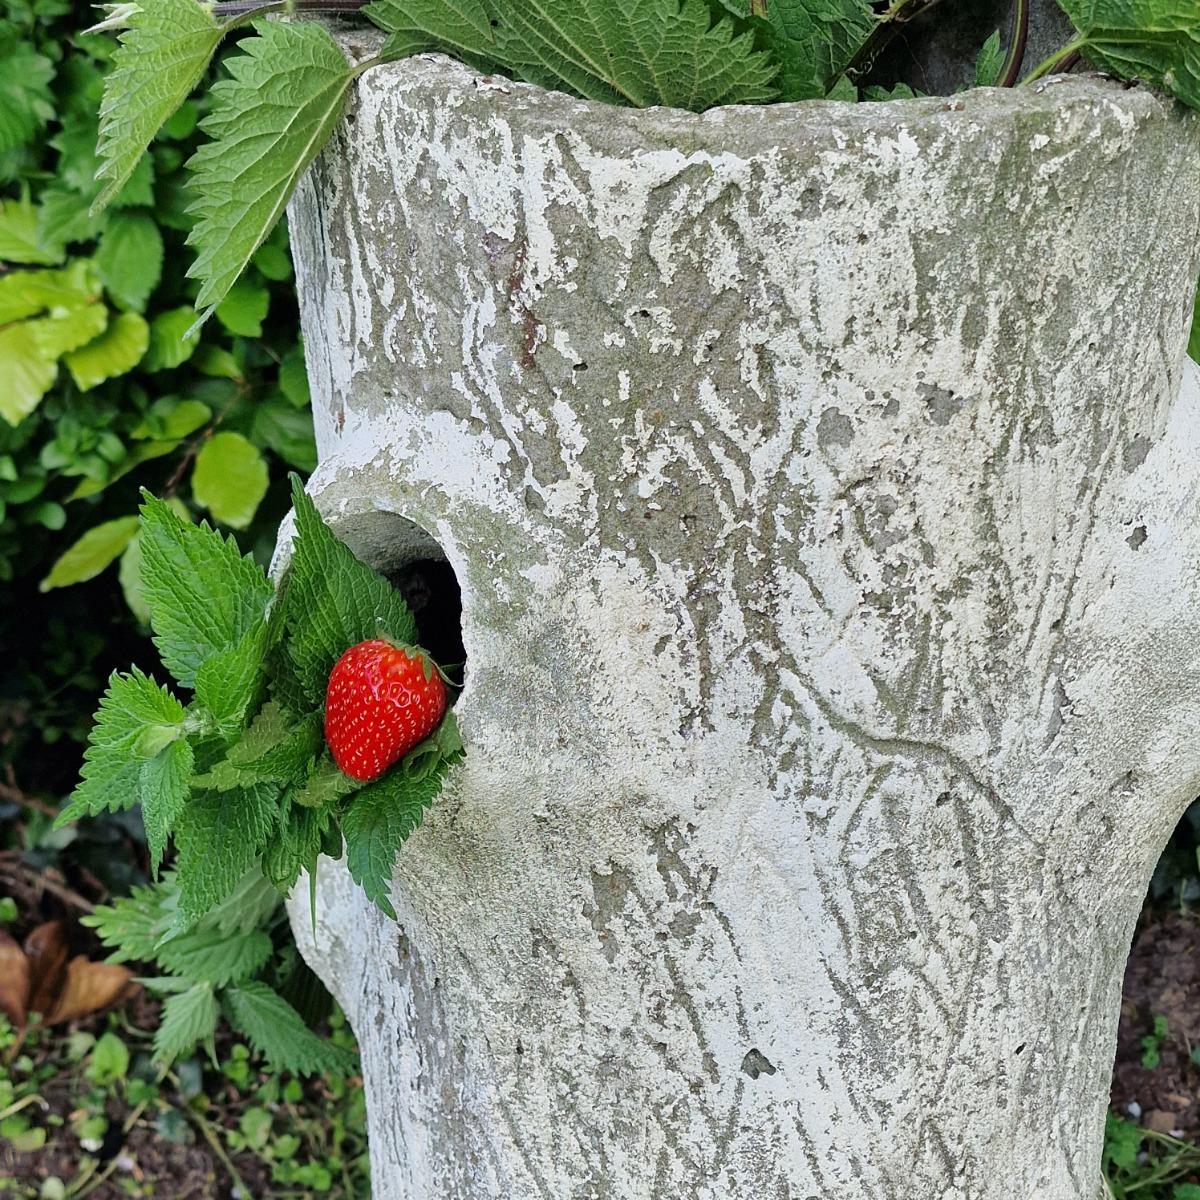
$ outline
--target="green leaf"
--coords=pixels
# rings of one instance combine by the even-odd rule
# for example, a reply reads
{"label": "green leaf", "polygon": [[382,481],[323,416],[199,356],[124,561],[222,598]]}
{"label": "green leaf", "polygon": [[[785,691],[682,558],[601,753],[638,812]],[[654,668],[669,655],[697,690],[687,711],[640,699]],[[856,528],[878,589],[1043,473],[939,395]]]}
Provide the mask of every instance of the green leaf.
{"label": "green leaf", "polygon": [[64,360],[80,391],[88,391],[104,381],[127,373],[136,366],[147,349],[149,337],[148,326],[139,314],[126,312],[117,316],[100,336],[81,348],[66,355]]}
{"label": "green leaf", "polygon": [[201,917],[230,894],[244,874],[254,863],[278,822],[278,789],[267,783],[236,790],[194,794],[179,815],[175,831],[180,891],[180,911],[184,918],[193,921]]}
{"label": "green leaf", "polygon": [[349,85],[356,74],[328,32],[319,24],[260,21],[255,26],[259,36],[241,41],[242,53],[226,61],[231,77],[212,87],[213,109],[201,126],[213,141],[201,146],[189,162],[196,199],[190,210],[198,220],[188,239],[198,254],[188,274],[202,282],[196,305],[203,321],[224,298],[256,250],[273,229],[303,172],[325,143],[341,113]]}
{"label": "green leaf", "polygon": [[17,39],[15,34],[0,38],[0,58],[3,62],[3,69],[0,73],[0,154],[13,150],[31,140],[55,114],[50,85],[55,73],[53,61],[38,52],[31,42]]}
{"label": "green leaf", "polygon": [[215,519],[233,528],[243,529],[249,526],[267,490],[269,482],[268,468],[260,450],[239,433],[218,432],[207,441],[197,457],[192,477],[192,492],[196,502],[209,510]]}
{"label": "green leaf", "polygon": [[53,588],[68,586],[94,578],[109,566],[126,548],[137,532],[138,518],[134,516],[107,521],[88,530],[59,557],[39,586],[40,591],[45,592]]}
{"label": "green leaf", "polygon": [[55,359],[46,357],[38,341],[32,322],[25,322],[0,329],[0,360],[4,365],[7,377],[0,391],[0,415],[14,427],[35,410],[56,379],[58,370]]}
{"label": "green leaf", "polygon": [[200,332],[190,332],[196,315],[192,307],[184,306],[157,314],[150,323],[149,346],[141,365],[143,370],[151,373],[178,367],[190,359],[200,341]]}
{"label": "green leaf", "polygon": [[225,1004],[230,1021],[266,1059],[271,1070],[277,1072],[288,1071],[303,1075],[318,1073],[341,1074],[352,1068],[356,1061],[355,1056],[314,1033],[306,1026],[296,1010],[263,982],[250,982],[229,989],[225,994]]}
{"label": "green leaf", "polygon": [[243,728],[248,710],[258,701],[266,683],[264,670],[269,626],[265,619],[253,625],[235,645],[209,656],[197,669],[195,679],[196,700],[216,718],[220,736],[229,739]]}
{"label": "green leaf", "polygon": [[90,274],[86,260],[77,260],[62,270],[17,271],[0,277],[0,325],[51,310],[58,312],[88,305],[98,298],[98,289]]}
{"label": "green leaf", "polygon": [[414,643],[417,628],[405,601],[389,583],[361,562],[327,527],[297,478],[293,481],[296,539],[283,602],[283,617],[288,633],[287,649],[303,688],[313,697],[323,697],[330,671],[337,660],[349,647],[373,637],[385,637],[400,643]]}
{"label": "green leaf", "polygon": [[170,751],[170,744],[147,760],[145,735],[147,730],[161,729],[182,739],[185,713],[180,701],[135,668],[130,675],[113,674],[98,710],[85,755],[81,778],[68,806],[58,817],[56,828],[85,815],[95,815],[103,811],[119,811],[146,800],[146,786],[158,786],[162,779],[160,763],[144,774],[144,768]]}
{"label": "green leaf", "polygon": [[215,310],[218,321],[226,330],[235,335],[253,338],[261,337],[262,323],[269,311],[270,293],[267,288],[240,280],[233,284],[228,293]]}
{"label": "green leaf", "polygon": [[211,1060],[216,1063],[214,1038],[219,1012],[218,1005],[209,982],[200,982],[187,990],[168,997],[164,1005],[154,1041],[154,1060],[161,1064],[168,1064],[190,1053],[197,1044],[204,1044]]}
{"label": "green leaf", "polygon": [[150,622],[150,611],[145,599],[140,577],[142,560],[140,535],[135,534],[120,557],[118,572],[118,578],[126,602],[132,614],[142,626],[148,626]]}
{"label": "green leaf", "polygon": [[482,0],[377,0],[364,9],[364,15],[390,35],[382,51],[382,57],[392,60],[428,50],[439,50],[476,65],[482,65],[495,57],[495,40],[489,14]]}
{"label": "green leaf", "polygon": [[29,322],[28,326],[41,353],[49,361],[53,361],[70,351],[91,344],[108,326],[108,312],[102,304],[89,304],[82,307],[74,308]]}
{"label": "green leaf", "polygon": [[262,618],[273,591],[262,570],[249,557],[243,558],[232,538],[227,540],[204,524],[193,526],[180,519],[167,503],[148,496],[142,508],[142,584],[151,612],[156,645],[172,675],[184,686],[193,686],[200,665],[212,655],[236,646]]}
{"label": "green leaf", "polygon": [[263,871],[283,894],[288,893],[295,884],[302,870],[314,871],[333,817],[333,804],[319,809],[288,804],[279,831],[263,854]]}
{"label": "green leaf", "polygon": [[40,230],[38,213],[27,196],[17,199],[0,200],[0,262],[15,264],[49,265],[61,262],[65,255],[65,240],[46,237]]}
{"label": "green leaf", "polygon": [[1158,87],[1193,108],[1200,109],[1200,23],[1195,0],[1059,0],[1081,37],[1079,47],[1084,55],[1097,66],[1121,78],[1137,78]]}
{"label": "green leaf", "polygon": [[262,930],[254,930],[230,936],[218,929],[196,929],[163,942],[155,952],[159,965],[173,974],[219,986],[240,982],[253,976],[269,959],[273,950],[271,938]]}
{"label": "green leaf", "polygon": [[456,762],[466,756],[455,714],[452,709],[447,711],[442,721],[432,736],[409,752],[397,766],[411,782],[416,782],[433,771]]}
{"label": "green leaf", "polygon": [[756,49],[752,34],[735,34],[732,20],[720,19],[714,25],[707,0],[510,0],[496,11],[504,17],[498,33],[500,62],[524,80],[595,100],[638,107],[665,105],[698,111],[717,105],[766,101],[777,95],[771,84],[778,70],[771,56]]}
{"label": "green leaf", "polygon": [[108,960],[115,963],[130,961],[151,961],[155,959],[157,945],[170,928],[175,916],[178,897],[171,874],[154,885],[134,887],[129,896],[119,898],[109,905],[99,906],[90,914],[80,918],[81,923],[94,929],[105,946],[115,950]]}
{"label": "green leaf", "polygon": [[342,832],[345,838],[347,868],[366,894],[381,910],[394,919],[396,915],[388,896],[396,857],[402,845],[422,820],[425,809],[434,801],[441,789],[443,771],[438,769],[412,780],[400,771],[393,771],[361,790],[351,802],[341,821]]}
{"label": "green leaf", "polygon": [[310,405],[311,400],[306,367],[303,351],[300,347],[295,347],[287,353],[280,365],[279,376],[279,387],[288,401],[294,408],[303,409]]}
{"label": "green leaf", "polygon": [[976,62],[975,75],[975,86],[980,87],[991,87],[996,85],[1005,61],[1006,55],[1001,43],[1000,33],[997,29],[986,41],[981,48]]}
{"label": "green leaf", "polygon": [[162,236],[155,221],[149,215],[121,210],[112,216],[100,238],[95,260],[100,277],[109,295],[120,307],[138,312],[144,312],[148,298],[161,279],[164,254]]}
{"label": "green leaf", "polygon": [[1200,363],[1200,291],[1198,291],[1193,316],[1193,320],[1188,349],[1188,353],[1195,362]]}
{"label": "green leaf", "polygon": [[290,793],[292,801],[302,807],[316,809],[324,807],[359,790],[362,785],[339,770],[330,758],[321,758],[302,787]]}
{"label": "green leaf", "polygon": [[180,440],[207,424],[212,416],[212,409],[205,403],[192,399],[181,400],[176,397],[163,397],[152,405],[139,425],[135,427],[130,435],[133,439]]}
{"label": "green leaf", "polygon": [[172,833],[188,799],[194,762],[194,754],[191,746],[183,739],[172,742],[142,766],[139,782],[142,811],[152,872],[156,873],[163,857],[168,839]]}
{"label": "green leaf", "polygon": [[217,24],[210,7],[192,0],[137,0],[136,4],[121,5],[105,27],[124,27],[106,82],[100,110],[99,154],[104,161],[98,174],[105,183],[93,206],[101,209],[117,195],[137,167],[156,132],[187,98],[202,76],[228,26]]}
{"label": "green leaf", "polygon": [[114,1033],[106,1032],[97,1041],[92,1050],[86,1072],[87,1079],[97,1086],[108,1087],[127,1076],[130,1063],[130,1053],[123,1041]]}

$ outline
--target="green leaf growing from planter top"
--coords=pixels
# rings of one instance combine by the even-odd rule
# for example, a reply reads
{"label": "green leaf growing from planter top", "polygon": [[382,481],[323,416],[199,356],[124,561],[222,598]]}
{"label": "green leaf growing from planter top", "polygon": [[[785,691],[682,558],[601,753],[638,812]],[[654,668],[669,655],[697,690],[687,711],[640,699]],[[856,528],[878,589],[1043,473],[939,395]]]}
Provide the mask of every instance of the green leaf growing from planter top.
{"label": "green leaf growing from planter top", "polygon": [[1100,68],[1122,78],[1137,78],[1157,86],[1193,108],[1200,108],[1200,13],[1195,0],[1059,0],[1081,37],[1074,46]]}
{"label": "green leaf growing from planter top", "polygon": [[327,31],[319,25],[261,21],[255,25],[258,35],[241,42],[242,53],[228,60],[230,76],[212,88],[213,110],[201,126],[213,139],[199,148],[190,162],[196,199],[189,211],[199,219],[188,238],[198,255],[188,273],[202,282],[196,304],[202,322],[221,303],[253,255],[276,225],[300,176],[326,142],[342,110],[349,85],[362,68],[352,68]]}

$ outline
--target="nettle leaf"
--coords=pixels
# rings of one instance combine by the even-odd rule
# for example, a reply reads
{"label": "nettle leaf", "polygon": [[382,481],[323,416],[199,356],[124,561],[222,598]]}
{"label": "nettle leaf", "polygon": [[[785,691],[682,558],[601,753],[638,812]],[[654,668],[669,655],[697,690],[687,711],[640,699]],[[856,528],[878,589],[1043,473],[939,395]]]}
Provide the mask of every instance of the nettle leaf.
{"label": "nettle leaf", "polygon": [[439,769],[411,779],[401,771],[393,771],[359,791],[342,817],[341,828],[345,840],[347,868],[368,897],[385,913],[394,919],[396,915],[389,898],[391,878],[397,854],[408,837],[420,823],[426,810],[440,792],[444,770]]}
{"label": "nettle leaf", "polygon": [[376,0],[363,10],[364,15],[390,35],[380,57],[391,60],[426,51],[439,50],[478,66],[485,66],[495,59],[495,39],[489,13],[482,0]]}
{"label": "nettle leaf", "polygon": [[155,642],[169,671],[184,686],[193,686],[200,666],[211,656],[234,647],[261,621],[273,591],[263,571],[248,557],[243,558],[233,538],[226,539],[205,524],[194,526],[180,519],[167,503],[146,495],[142,511],[142,587],[151,612]]}
{"label": "nettle leaf", "polygon": [[329,530],[299,480],[294,478],[295,545],[282,604],[282,617],[287,629],[287,649],[301,683],[311,696],[323,699],[330,671],[339,657],[353,645],[378,636],[409,645],[416,641],[416,626],[407,604],[388,582],[365,565]]}
{"label": "nettle leaf", "polygon": [[195,200],[189,210],[198,220],[188,239],[198,255],[188,274],[202,282],[195,306],[204,321],[224,298],[253,255],[275,227],[301,175],[323,147],[341,113],[348,88],[360,69],[351,67],[329,33],[321,25],[261,21],[254,24],[259,36],[241,41],[240,54],[226,61],[231,77],[212,88],[213,110],[200,125],[212,140],[198,149],[189,163]]}
{"label": "nettle leaf", "polygon": [[210,656],[197,669],[195,679],[195,697],[216,719],[220,736],[227,738],[242,730],[249,710],[257,703],[265,686],[265,661],[269,629],[265,617],[251,627],[236,644]]}
{"label": "nettle leaf", "polygon": [[165,771],[168,786],[175,786],[175,774],[162,759],[184,734],[185,711],[181,703],[155,681],[136,670],[127,675],[114,673],[99,707],[81,772],[81,780],[68,805],[56,820],[56,829],[84,815],[92,816],[104,811],[118,811],[147,800],[147,788],[162,785]]}
{"label": "nettle leaf", "polygon": [[95,929],[103,944],[116,952],[107,960],[114,963],[133,961],[153,961],[158,943],[171,928],[177,909],[177,892],[172,885],[173,876],[169,874],[155,884],[133,888],[129,896],[118,898],[109,905],[99,906],[90,914],[80,918],[82,924]]}
{"label": "nettle leaf", "polygon": [[100,109],[99,152],[104,162],[97,175],[106,182],[94,203],[95,210],[104,207],[116,196],[137,167],[153,137],[199,82],[224,34],[234,23],[218,24],[210,7],[192,0],[139,0],[135,3],[116,6],[110,20],[101,24],[106,28],[122,28]]}
{"label": "nettle leaf", "polygon": [[161,278],[164,254],[162,237],[156,222],[149,215],[128,211],[114,213],[100,237],[95,263],[101,279],[109,295],[120,307],[143,313],[149,297]]}
{"label": "nettle leaf", "polygon": [[239,770],[252,771],[263,777],[286,783],[298,777],[309,767],[322,745],[321,712],[314,712],[296,722],[280,705],[272,701],[265,705],[239,742],[230,749],[228,758]]}
{"label": "nettle leaf", "polygon": [[290,794],[292,802],[304,808],[320,809],[359,790],[363,786],[343,773],[329,757],[323,757],[301,787]]}
{"label": "nettle leaf", "polygon": [[313,871],[332,825],[334,804],[321,808],[307,808],[286,802],[284,817],[277,834],[263,854],[262,869],[282,893],[287,894],[295,884],[302,870]]}
{"label": "nettle leaf", "polygon": [[715,21],[707,0],[510,0],[492,7],[501,20],[496,33],[500,63],[524,80],[590,99],[639,107],[666,105],[699,111],[715,105],[762,102],[776,97],[772,82],[779,69],[771,56],[757,49],[751,33],[735,33],[733,21],[722,18]]}
{"label": "nettle leaf", "polygon": [[269,486],[269,472],[261,451],[241,434],[224,431],[215,434],[205,444],[197,457],[192,477],[192,491],[196,502],[209,510],[215,519],[235,529],[243,529],[249,526]]}
{"label": "nettle leaf", "polygon": [[148,326],[143,318],[136,313],[126,312],[117,316],[97,338],[66,355],[64,361],[80,391],[88,391],[105,381],[128,373],[137,365],[147,348],[149,340]]}
{"label": "nettle leaf", "polygon": [[189,1053],[199,1044],[205,1045],[210,1059],[215,1063],[217,1059],[214,1040],[219,1012],[218,1004],[210,982],[200,982],[187,990],[169,996],[163,1007],[161,1019],[154,1038],[154,1060],[162,1064],[168,1064]]}
{"label": "nettle leaf", "polygon": [[1001,42],[1000,30],[995,30],[981,48],[977,57],[975,71],[975,86],[980,87],[990,87],[995,86],[1005,63],[1006,54]]}
{"label": "nettle leaf", "polygon": [[143,765],[139,782],[141,792],[142,816],[150,855],[151,869],[156,874],[164,854],[167,842],[188,799],[195,754],[186,740],[179,740],[171,743]]}
{"label": "nettle leaf", "polygon": [[88,530],[59,557],[38,587],[42,592],[87,581],[97,576],[122,554],[137,532],[139,518],[135,516],[110,520]]}
{"label": "nettle leaf", "polygon": [[1084,55],[1102,69],[1123,78],[1137,78],[1160,88],[1189,106],[1200,109],[1200,21],[1195,0],[1059,0],[1081,37],[1078,46]]}
{"label": "nettle leaf", "polygon": [[253,976],[270,958],[273,948],[270,936],[261,930],[254,930],[230,936],[218,929],[196,929],[166,941],[157,947],[155,957],[159,965],[173,974],[219,986],[241,982]]}
{"label": "nettle leaf", "polygon": [[341,1074],[351,1069],[357,1061],[354,1055],[312,1032],[294,1008],[265,983],[250,982],[229,988],[224,995],[226,1012],[230,1021],[266,1059],[271,1071],[288,1071],[303,1075],[318,1073]]}
{"label": "nettle leaf", "polygon": [[186,920],[194,922],[227,897],[254,863],[278,823],[278,789],[271,784],[259,784],[236,790],[195,793],[179,815],[175,831],[180,891],[180,912]]}

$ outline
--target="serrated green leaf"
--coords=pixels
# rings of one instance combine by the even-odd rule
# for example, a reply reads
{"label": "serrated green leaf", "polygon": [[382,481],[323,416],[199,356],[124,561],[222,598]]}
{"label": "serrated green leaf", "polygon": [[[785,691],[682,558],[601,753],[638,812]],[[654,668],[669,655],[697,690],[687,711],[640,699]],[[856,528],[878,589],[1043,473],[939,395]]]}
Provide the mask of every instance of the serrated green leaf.
{"label": "serrated green leaf", "polygon": [[18,39],[13,32],[0,41],[0,59],[4,62],[0,74],[0,154],[13,150],[30,140],[55,115],[50,85],[55,73],[54,63],[39,52],[31,42]]}
{"label": "serrated green leaf", "polygon": [[288,1071],[303,1075],[318,1073],[340,1074],[352,1068],[356,1060],[353,1055],[309,1030],[297,1012],[273,990],[262,982],[250,982],[228,989],[224,997],[227,1014],[231,1022],[266,1059],[271,1069],[277,1072]]}
{"label": "serrated green leaf", "polygon": [[195,929],[161,943],[156,952],[157,961],[162,968],[191,980],[207,982],[215,987],[241,982],[253,976],[270,958],[273,948],[271,938],[262,930],[253,930],[230,936],[219,929]]}
{"label": "serrated green leaf", "polygon": [[297,24],[266,20],[255,23],[258,36],[241,41],[242,53],[226,61],[231,77],[212,88],[213,110],[201,125],[212,141],[200,147],[188,164],[193,173],[192,189],[197,198],[189,210],[198,220],[188,239],[198,254],[188,274],[202,282],[196,305],[203,321],[220,303],[279,219],[300,177],[325,143],[341,113],[349,85],[356,74],[326,29],[314,23]]}
{"label": "serrated green leaf", "polygon": [[464,757],[465,752],[455,713],[451,708],[446,713],[434,734],[411,751],[397,766],[409,780],[415,782],[432,772],[454,763]]}
{"label": "serrated green leaf", "polygon": [[208,657],[234,647],[262,618],[273,591],[263,571],[249,557],[243,558],[232,538],[227,540],[204,524],[195,527],[181,520],[165,502],[148,497],[142,509],[142,584],[151,612],[156,645],[173,676],[184,686],[193,686],[199,668]]}
{"label": "serrated green leaf", "polygon": [[1005,61],[1005,53],[1001,43],[1000,31],[996,30],[986,41],[980,50],[976,61],[975,74],[975,87],[991,87],[996,85]]}
{"label": "serrated green leaf", "polygon": [[92,277],[86,260],[76,260],[67,267],[59,270],[16,271],[0,277],[0,324],[5,324],[48,311],[60,312],[90,305],[99,298],[96,282]]}
{"label": "serrated green leaf", "polygon": [[249,526],[269,486],[268,468],[260,450],[241,434],[230,432],[218,432],[207,441],[197,457],[192,477],[192,492],[196,502],[209,510],[215,519],[235,529],[243,529]]}
{"label": "serrated green leaf", "polygon": [[215,310],[219,323],[229,332],[237,336],[256,338],[262,335],[262,323],[268,314],[270,303],[270,293],[267,288],[252,284],[244,280],[237,280]]}
{"label": "serrated green leaf", "polygon": [[154,1041],[154,1060],[161,1064],[168,1064],[191,1052],[196,1045],[202,1044],[206,1047],[210,1060],[216,1062],[214,1038],[219,1012],[218,1004],[210,984],[202,981],[182,992],[169,996],[164,1005]]}
{"label": "serrated green leaf", "polygon": [[323,757],[316,765],[302,786],[289,794],[294,804],[307,808],[322,808],[359,790],[363,786],[340,771],[330,757]]}
{"label": "serrated green leaf", "polygon": [[142,765],[139,781],[143,822],[146,834],[152,872],[156,873],[164,855],[167,842],[188,799],[195,756],[191,747],[183,738],[172,742]]}
{"label": "serrated green leaf", "polygon": [[195,677],[195,699],[216,718],[219,735],[227,739],[240,731],[244,725],[248,712],[259,700],[266,683],[264,670],[269,630],[266,620],[262,619],[251,627],[236,644],[209,656],[197,669]]}
{"label": "serrated green leaf", "polygon": [[136,366],[147,349],[149,337],[148,326],[139,314],[126,312],[118,315],[101,335],[86,345],[65,355],[64,361],[80,391],[87,391],[107,380],[127,373]]}
{"label": "serrated green leaf", "polygon": [[482,65],[496,57],[495,39],[489,14],[482,0],[377,0],[363,10],[365,16],[391,35],[386,42],[381,56],[389,61],[429,50],[441,51],[476,65]]}
{"label": "serrated green leaf", "polygon": [[326,836],[332,825],[333,804],[320,808],[307,808],[287,803],[278,832],[264,852],[262,864],[264,872],[282,893],[287,894],[293,888],[302,870],[314,870]]}
{"label": "serrated green leaf", "polygon": [[175,916],[177,904],[177,891],[169,880],[174,877],[164,876],[163,880],[151,886],[135,886],[129,896],[119,898],[108,905],[100,906],[91,913],[80,918],[82,924],[94,929],[105,946],[114,950],[109,962],[150,961],[154,959],[158,943],[170,928]]}
{"label": "serrated green leaf", "polygon": [[98,174],[106,183],[94,203],[97,208],[105,206],[121,190],[138,165],[156,132],[184,101],[203,75],[227,27],[218,24],[210,7],[192,0],[139,0],[123,10],[124,26],[105,87],[100,109],[99,152],[104,162]]}
{"label": "serrated green leaf", "polygon": [[199,928],[214,928],[229,936],[241,935],[264,926],[280,906],[280,896],[258,867],[254,866],[247,870],[225,900],[209,911],[199,923]]}
{"label": "serrated green leaf", "polygon": [[496,32],[499,61],[521,79],[590,99],[639,107],[665,105],[698,111],[717,105],[766,101],[777,95],[772,83],[778,69],[771,56],[758,50],[750,33],[735,34],[733,22],[724,18],[714,22],[707,0],[541,0],[511,0],[495,9],[502,19]]}
{"label": "serrated green leaf", "polygon": [[57,818],[56,828],[85,815],[93,816],[103,811],[121,811],[147,799],[146,788],[158,786],[162,782],[158,766],[144,774],[143,768],[165,755],[170,749],[160,751],[149,760],[140,751],[147,728],[161,727],[182,737],[185,714],[183,705],[165,689],[136,669],[129,675],[113,674],[98,710],[85,755],[81,778],[68,806]]}
{"label": "serrated green leaf", "polygon": [[56,379],[58,370],[56,359],[45,357],[32,326],[35,322],[24,322],[0,329],[0,360],[4,365],[7,377],[0,391],[0,415],[14,427],[35,410]]}
{"label": "serrated green leaf", "polygon": [[277,825],[279,813],[277,786],[260,783],[243,789],[194,794],[179,815],[175,830],[181,916],[194,922],[228,896],[255,861]]}
{"label": "serrated green leaf", "polygon": [[90,304],[28,322],[34,341],[47,361],[55,361],[63,355],[80,347],[88,345],[104,332],[108,324],[108,311],[102,304]]}
{"label": "serrated green leaf", "polygon": [[15,264],[50,265],[61,262],[65,256],[65,240],[48,237],[39,229],[39,213],[26,195],[18,199],[0,200],[0,261]]}
{"label": "serrated green leaf", "polygon": [[56,245],[93,240],[103,231],[108,219],[108,213],[92,215],[89,210],[91,191],[81,193],[55,180],[40,192],[36,216],[38,236],[46,243]]}
{"label": "serrated green leaf", "polygon": [[150,295],[161,279],[164,254],[162,236],[155,221],[147,214],[121,211],[113,214],[100,238],[95,261],[101,279],[109,295],[120,307],[143,313]]}
{"label": "serrated green leaf", "polygon": [[88,530],[59,557],[39,586],[40,591],[45,592],[53,588],[73,585],[96,577],[121,555],[137,532],[138,518],[134,516],[107,521]]}
{"label": "serrated green leaf", "polygon": [[195,320],[195,311],[190,307],[185,306],[157,314],[150,323],[149,346],[141,365],[143,370],[151,373],[178,367],[191,358],[200,340],[200,332],[189,332]]}
{"label": "serrated green leaf", "polygon": [[326,526],[298,480],[293,481],[296,539],[282,604],[282,618],[287,629],[287,651],[302,686],[312,697],[323,697],[331,669],[339,657],[352,646],[369,638],[382,637],[405,644],[416,640],[416,625],[401,595],[361,561]]}
{"label": "serrated green leaf", "polygon": [[150,622],[150,612],[143,593],[140,576],[142,559],[140,539],[140,535],[135,534],[121,555],[118,570],[118,579],[128,607],[139,623],[144,626],[148,626]]}
{"label": "serrated green leaf", "polygon": [[1102,69],[1123,78],[1136,78],[1160,88],[1193,108],[1200,109],[1200,23],[1195,0],[1059,0],[1081,37],[1079,47],[1084,55]]}
{"label": "serrated green leaf", "polygon": [[350,803],[341,821],[341,829],[345,839],[347,868],[366,895],[385,913],[394,919],[395,913],[389,898],[391,880],[396,858],[404,842],[421,821],[425,811],[440,792],[444,772],[440,767],[419,778],[409,779],[402,771],[393,771],[362,789]]}

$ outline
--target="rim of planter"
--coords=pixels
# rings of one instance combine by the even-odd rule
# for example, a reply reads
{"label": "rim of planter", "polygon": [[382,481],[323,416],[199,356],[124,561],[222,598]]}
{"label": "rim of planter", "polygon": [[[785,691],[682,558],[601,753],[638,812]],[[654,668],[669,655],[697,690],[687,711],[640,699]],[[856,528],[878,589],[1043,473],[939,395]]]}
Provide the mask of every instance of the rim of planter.
{"label": "rim of planter", "polygon": [[[441,89],[448,97],[489,95],[499,117],[519,121],[522,129],[568,130],[602,119],[613,142],[627,133],[630,149],[729,150],[744,158],[792,143],[797,137],[827,139],[842,148],[875,135],[888,136],[928,123],[940,126],[986,122],[1004,124],[1019,116],[1051,119],[1042,132],[1053,135],[1053,121],[1064,116],[1079,118],[1090,114],[1101,127],[1116,120],[1128,134],[1128,118],[1173,118],[1200,131],[1200,112],[1192,112],[1165,95],[1141,85],[1134,86],[1098,73],[1047,76],[1032,85],[1009,88],[973,88],[950,95],[875,101],[807,100],[781,103],[718,106],[699,113],[665,106],[634,108],[579,98],[534,84],[484,74],[443,53],[426,53],[374,67],[360,78],[359,87],[387,71],[391,87],[402,86],[404,90]],[[334,23],[330,32],[355,65],[377,55],[385,39],[380,31]],[[356,93],[352,93],[349,112],[354,111]]]}

